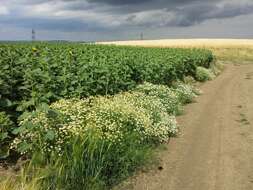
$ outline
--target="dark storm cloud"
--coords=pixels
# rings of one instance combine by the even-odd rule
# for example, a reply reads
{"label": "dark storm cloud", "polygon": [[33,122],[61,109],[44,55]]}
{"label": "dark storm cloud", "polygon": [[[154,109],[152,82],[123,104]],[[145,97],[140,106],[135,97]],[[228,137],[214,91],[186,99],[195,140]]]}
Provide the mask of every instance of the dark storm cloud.
{"label": "dark storm cloud", "polygon": [[[122,14],[151,10],[161,9],[162,8],[173,9],[181,5],[203,2],[203,0],[86,0],[87,3],[88,1],[91,5],[100,6],[107,6],[107,9],[103,10],[105,11],[113,13]],[[83,1],[81,0],[63,0],[61,1],[75,2],[75,5],[79,5],[74,7],[77,9],[80,9],[85,6],[83,6]],[[211,2],[216,2],[221,0],[214,0]],[[207,2],[209,1],[204,1]]]}
{"label": "dark storm cloud", "polygon": [[201,1],[199,0],[88,0],[89,2],[94,3],[101,3],[113,5],[130,5],[143,4],[147,4],[152,3],[154,5],[162,5],[167,4],[165,5],[174,4],[191,3],[195,1]]}
{"label": "dark storm cloud", "polygon": [[211,19],[217,19],[232,18],[238,16],[252,14],[253,12],[253,3],[250,4],[246,3],[231,3],[219,4],[204,2],[200,3],[194,4],[186,4],[183,6],[176,7],[173,9],[167,8],[161,9],[157,11],[152,11],[145,13],[141,14],[137,12],[129,15],[125,20],[127,24],[131,25],[135,25],[147,27],[153,27],[161,26],[165,27],[167,26],[186,27],[198,24]]}
{"label": "dark storm cloud", "polygon": [[[88,9],[97,9],[102,13],[112,15],[118,16],[118,21],[123,25],[150,26],[178,26],[185,27],[193,25],[198,24],[207,20],[212,19],[218,19],[229,18],[237,16],[250,14],[253,13],[253,3],[249,1],[240,1],[231,3],[231,0],[87,0],[85,4],[83,0],[60,0],[66,2],[72,2],[66,5],[65,9],[74,11],[77,10],[85,11]],[[139,21],[136,15],[147,11],[146,16]],[[154,10],[164,10],[160,14],[152,15],[152,11],[156,11]],[[220,6],[216,4],[224,2],[224,5]],[[174,15],[172,19],[169,13],[171,13]],[[119,17],[124,17],[125,17],[122,21]],[[104,6],[102,8],[98,7],[102,5]],[[149,17],[153,17],[151,21]],[[148,11],[151,11],[150,15]],[[163,23],[159,23],[160,20]],[[152,24],[152,20],[154,21]]]}
{"label": "dark storm cloud", "polygon": [[246,4],[240,4],[242,5],[234,4],[225,4],[224,6],[220,6],[209,4],[202,4],[204,5],[191,6],[176,10],[174,19],[169,23],[167,24],[169,25],[171,24],[177,26],[189,26],[200,23],[207,20],[212,19],[219,19],[230,18],[242,15],[245,15],[253,13],[253,4],[250,5]]}
{"label": "dark storm cloud", "polygon": [[117,0],[88,0],[88,2],[95,3],[93,2],[99,3],[103,3],[113,5],[122,5],[137,4],[146,3],[154,0],[119,0],[121,1]]}
{"label": "dark storm cloud", "polygon": [[[109,31],[127,31],[132,28],[142,30],[148,29],[151,27],[155,28],[178,27],[189,27],[198,25],[198,24],[212,20],[223,20],[226,18],[232,18],[237,16],[253,14],[253,0],[242,0],[238,1],[234,0],[0,0],[0,26],[7,26],[27,28],[33,28],[66,32],[94,31],[98,32]],[[1,15],[1,5],[3,13]]]}

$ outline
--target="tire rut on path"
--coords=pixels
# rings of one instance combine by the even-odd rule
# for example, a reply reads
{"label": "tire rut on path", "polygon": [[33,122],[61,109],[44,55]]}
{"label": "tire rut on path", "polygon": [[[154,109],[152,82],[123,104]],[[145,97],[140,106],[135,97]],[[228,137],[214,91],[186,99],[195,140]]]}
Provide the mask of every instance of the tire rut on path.
{"label": "tire rut on path", "polygon": [[196,103],[190,104],[186,106],[184,115],[178,117],[179,124],[182,126],[182,131],[178,138],[173,138],[167,146],[167,150],[160,154],[162,171],[150,171],[146,173],[140,173],[131,181],[131,185],[127,185],[121,189],[146,190],[253,190],[253,65],[248,65],[227,65],[223,73],[213,81],[208,82],[201,87],[203,94],[196,99]]}

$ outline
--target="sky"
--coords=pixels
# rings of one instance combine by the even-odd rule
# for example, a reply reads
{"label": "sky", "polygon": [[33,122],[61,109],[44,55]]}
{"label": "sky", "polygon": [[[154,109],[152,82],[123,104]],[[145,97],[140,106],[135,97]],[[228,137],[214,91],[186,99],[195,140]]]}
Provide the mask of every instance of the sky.
{"label": "sky", "polygon": [[36,40],[60,40],[83,41],[101,41],[124,40],[134,40],[139,39],[142,32],[144,39],[183,38],[253,38],[253,0],[0,0],[0,40],[31,40],[31,32],[33,28],[36,32]]}

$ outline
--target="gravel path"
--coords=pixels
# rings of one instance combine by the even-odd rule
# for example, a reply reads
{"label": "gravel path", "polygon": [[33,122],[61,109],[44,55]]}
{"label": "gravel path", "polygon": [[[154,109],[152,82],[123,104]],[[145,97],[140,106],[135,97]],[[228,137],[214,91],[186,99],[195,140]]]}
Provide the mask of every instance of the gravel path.
{"label": "gravel path", "polygon": [[133,179],[131,183],[121,189],[148,190],[253,190],[253,65],[227,65],[222,74],[214,80],[203,85],[201,88],[204,94],[197,98],[195,103],[186,106],[185,114],[177,118],[182,127],[182,131],[178,138],[172,139],[168,145],[168,149],[161,154],[161,162],[162,170],[155,170],[139,174]]}

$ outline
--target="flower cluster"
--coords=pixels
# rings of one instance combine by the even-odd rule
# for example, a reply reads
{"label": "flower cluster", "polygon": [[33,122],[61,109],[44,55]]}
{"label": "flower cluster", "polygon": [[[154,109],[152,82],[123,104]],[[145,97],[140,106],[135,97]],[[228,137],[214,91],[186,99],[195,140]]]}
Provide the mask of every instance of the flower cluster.
{"label": "flower cluster", "polygon": [[85,129],[85,115],[88,109],[88,104],[86,99],[82,100],[71,99],[69,100],[61,100],[52,104],[48,110],[41,110],[35,111],[28,115],[19,123],[20,127],[16,130],[19,135],[12,143],[12,148],[15,149],[24,154],[24,153],[31,152],[35,150],[40,150],[46,153],[57,152],[60,154],[62,150],[68,143],[71,138],[82,134]]}
{"label": "flower cluster", "polygon": [[181,107],[181,103],[180,101],[178,92],[175,92],[174,89],[168,88],[167,86],[163,85],[156,85],[149,83],[145,82],[144,84],[138,86],[135,90],[136,91],[141,92],[160,100],[163,105],[163,106],[169,114],[175,115],[179,112],[180,112]]}
{"label": "flower cluster", "polygon": [[177,95],[178,97],[180,102],[184,104],[189,103],[191,103],[193,100],[197,95],[197,90],[193,87],[191,85],[185,84],[181,82],[177,82],[174,86],[173,92],[174,91]]}
{"label": "flower cluster", "polygon": [[73,137],[85,136],[88,130],[92,130],[99,139],[115,144],[122,143],[126,140],[126,136],[134,134],[138,142],[163,142],[168,140],[170,136],[175,136],[178,131],[175,115],[182,103],[188,102],[195,96],[192,88],[184,84],[177,84],[177,88],[173,89],[166,86],[146,83],[137,87],[134,91],[122,93],[116,95],[107,97],[103,96],[92,97],[80,100],[78,99],[61,100],[52,104],[47,110],[38,110],[27,116],[20,122],[19,135],[12,144],[12,147],[17,149],[22,153],[32,152],[36,150],[40,150],[48,154],[54,152],[61,154]]}
{"label": "flower cluster", "polygon": [[175,117],[171,116],[167,112],[165,105],[156,97],[154,96],[150,96],[140,92],[134,92],[134,93],[126,95],[126,96],[123,94],[124,97],[120,96],[115,96],[115,98],[119,102],[123,99],[136,110],[141,110],[144,116],[148,117],[150,123],[146,127],[136,128],[137,131],[143,136],[145,140],[150,140],[162,142],[163,141],[167,141],[170,136],[176,134],[178,130],[174,130],[175,128],[176,122]]}

